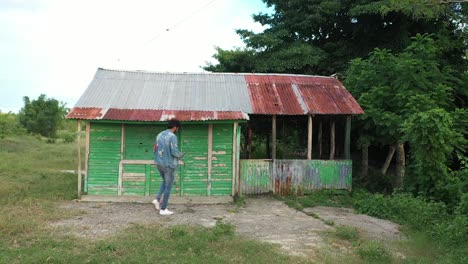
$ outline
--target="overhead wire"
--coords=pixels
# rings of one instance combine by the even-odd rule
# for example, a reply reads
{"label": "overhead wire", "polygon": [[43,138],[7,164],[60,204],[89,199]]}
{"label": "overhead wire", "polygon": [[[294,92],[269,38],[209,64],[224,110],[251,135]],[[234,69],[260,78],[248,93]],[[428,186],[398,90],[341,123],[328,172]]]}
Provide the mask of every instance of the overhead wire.
{"label": "overhead wire", "polygon": [[[217,0],[211,0],[204,5],[199,8],[193,12],[189,14],[184,18],[180,20],[172,26],[165,29],[165,33],[166,32],[168,32],[177,27],[204,9]],[[159,33],[145,43],[146,44],[148,44],[157,39],[161,36],[164,32],[159,32]]]}

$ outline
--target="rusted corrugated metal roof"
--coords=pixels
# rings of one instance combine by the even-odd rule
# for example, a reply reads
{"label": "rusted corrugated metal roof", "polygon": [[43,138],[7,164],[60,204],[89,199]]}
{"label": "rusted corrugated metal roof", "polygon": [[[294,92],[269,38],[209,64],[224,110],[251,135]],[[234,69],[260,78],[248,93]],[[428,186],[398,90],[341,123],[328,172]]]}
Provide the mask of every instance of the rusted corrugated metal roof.
{"label": "rusted corrugated metal roof", "polygon": [[362,114],[363,110],[352,96],[337,79],[331,77],[287,75],[246,75],[246,79],[253,110],[253,114],[284,115],[323,114]]}
{"label": "rusted corrugated metal roof", "polygon": [[197,73],[160,73],[136,71],[122,71],[98,69],[92,82],[67,117],[77,119],[125,120],[142,121],[164,121],[172,117],[185,121],[218,120],[247,120],[249,114],[282,115],[334,114],[363,114],[362,110],[356,101],[337,79],[327,77],[300,75],[274,74]]}
{"label": "rusted corrugated metal roof", "polygon": [[247,114],[242,112],[226,111],[197,111],[175,110],[146,110],[124,109],[112,109],[90,108],[80,108],[74,107],[67,117],[75,119],[98,120],[98,119],[105,120],[146,121],[166,121],[175,118],[181,121],[194,121],[217,120],[244,120],[248,119]]}

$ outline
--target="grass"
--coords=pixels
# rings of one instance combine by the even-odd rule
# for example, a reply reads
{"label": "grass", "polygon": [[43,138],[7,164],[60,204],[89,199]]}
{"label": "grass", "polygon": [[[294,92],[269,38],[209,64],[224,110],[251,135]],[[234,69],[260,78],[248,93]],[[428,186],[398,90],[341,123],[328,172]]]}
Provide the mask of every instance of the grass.
{"label": "grass", "polygon": [[[45,139],[32,136],[19,136],[0,139],[0,218],[0,263],[164,263],[311,263],[307,258],[284,255],[277,246],[252,240],[236,235],[235,228],[227,223],[219,222],[212,228],[184,226],[163,227],[159,225],[134,225],[113,236],[98,240],[85,239],[64,234],[48,226],[49,222],[70,217],[75,213],[64,210],[58,206],[61,202],[76,199],[76,174],[62,173],[62,170],[76,170],[76,143],[47,143]],[[240,199],[237,204],[241,206],[246,202]]]}

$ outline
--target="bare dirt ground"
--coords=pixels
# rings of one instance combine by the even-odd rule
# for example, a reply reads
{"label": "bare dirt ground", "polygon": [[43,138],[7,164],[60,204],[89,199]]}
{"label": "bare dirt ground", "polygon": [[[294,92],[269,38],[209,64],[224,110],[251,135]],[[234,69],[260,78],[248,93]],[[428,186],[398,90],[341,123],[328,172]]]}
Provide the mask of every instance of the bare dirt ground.
{"label": "bare dirt ground", "polygon": [[[190,205],[170,205],[170,209],[176,213],[171,216],[160,216],[152,204],[126,203],[69,202],[62,204],[63,209],[77,212],[75,217],[51,223],[51,227],[79,236],[94,239],[99,239],[112,235],[134,223],[141,224],[157,223],[166,226],[179,224],[198,225],[209,227],[215,226],[217,220],[221,220],[234,225],[238,234],[262,241],[279,244],[283,250],[289,254],[313,257],[322,249],[344,251],[349,250],[344,246],[330,247],[325,235],[329,231],[333,231],[336,225],[344,225],[356,227],[365,236],[371,239],[388,240],[401,239],[398,225],[388,221],[353,213],[352,209],[322,207],[307,208],[303,212],[290,208],[282,202],[270,197],[246,199],[246,205],[240,207],[234,204]],[[334,226],[326,225],[324,220],[334,221]],[[306,213],[315,213],[320,219],[315,218]]]}

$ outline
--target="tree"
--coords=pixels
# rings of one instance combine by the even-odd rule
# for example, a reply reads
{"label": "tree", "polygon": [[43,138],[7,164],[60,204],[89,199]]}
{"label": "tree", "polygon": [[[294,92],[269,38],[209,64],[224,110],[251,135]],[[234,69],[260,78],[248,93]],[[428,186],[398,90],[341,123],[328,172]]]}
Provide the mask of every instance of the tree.
{"label": "tree", "polygon": [[371,0],[353,0],[347,1],[325,0],[263,0],[268,7],[273,7],[275,11],[271,14],[260,13],[253,16],[253,20],[267,27],[263,32],[257,33],[243,29],[236,30],[246,45],[246,49],[224,50],[218,48],[214,57],[220,61],[217,65],[208,64],[204,69],[211,71],[282,72],[291,73],[327,75],[344,72],[349,61],[357,57],[364,57],[375,48],[388,49],[394,52],[400,52],[408,46],[412,37],[418,33],[434,33],[440,47],[444,47],[440,57],[447,61],[443,64],[464,70],[465,65],[463,57],[466,51],[466,33],[461,25],[466,22],[465,4],[442,4],[437,0],[406,0],[402,1],[386,0],[377,1]]}
{"label": "tree", "polygon": [[56,135],[57,129],[63,120],[68,110],[65,106],[65,104],[58,101],[56,99],[48,98],[42,93],[37,100],[30,100],[28,96],[23,97],[25,106],[19,111],[19,119],[22,126],[30,133],[37,133],[43,136],[52,137]]}
{"label": "tree", "polygon": [[[362,135],[373,135],[371,144],[380,145],[393,145],[402,152],[399,157],[404,157],[404,144],[409,142],[412,153],[412,160],[414,172],[419,177],[416,184],[426,193],[433,193],[434,185],[430,186],[426,183],[435,181],[437,177],[440,182],[448,177],[447,171],[448,157],[456,145],[460,143],[460,131],[453,125],[453,119],[452,115],[455,111],[453,87],[459,82],[454,71],[450,68],[440,66],[438,58],[440,51],[432,38],[428,35],[417,35],[409,46],[401,53],[394,54],[388,50],[377,49],[371,53],[368,59],[359,58],[352,61],[346,76],[345,85],[355,97],[365,110],[365,114],[359,118],[363,122],[359,124],[364,132]],[[397,183],[403,183],[403,174],[397,170]],[[400,169],[404,168],[404,163],[400,164]],[[437,161],[430,160],[437,157]],[[370,140],[360,139],[365,142]]]}

